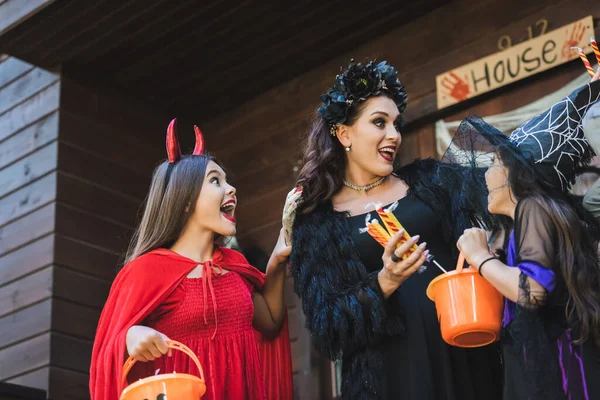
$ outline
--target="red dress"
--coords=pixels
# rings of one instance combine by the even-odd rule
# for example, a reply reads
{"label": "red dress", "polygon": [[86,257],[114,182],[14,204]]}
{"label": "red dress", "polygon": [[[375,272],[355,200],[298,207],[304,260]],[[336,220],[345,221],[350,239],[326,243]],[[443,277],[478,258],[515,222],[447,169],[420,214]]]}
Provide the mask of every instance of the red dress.
{"label": "red dress", "polygon": [[[153,250],[131,261],[117,274],[100,318],[93,348],[90,369],[90,395],[92,400],[118,400],[123,388],[121,381],[123,365],[127,355],[126,336],[129,328],[134,325],[147,324],[191,347],[201,360],[205,374],[208,394],[202,399],[250,399],[293,400],[293,391],[289,337],[286,318],[278,337],[269,340],[251,329],[252,314],[251,289],[261,290],[264,286],[265,275],[249,264],[243,255],[233,250],[217,247],[212,260],[200,264],[166,249]],[[157,366],[163,372],[195,372],[188,359],[174,350],[173,359],[166,358],[152,363],[136,363],[129,376],[130,380],[154,374]],[[201,264],[204,278],[188,280],[187,275]],[[230,271],[223,276],[213,273],[222,269]]]}
{"label": "red dress", "polygon": [[[254,309],[252,299],[253,286],[239,274],[232,272],[221,274],[208,271],[206,267],[202,278],[185,278],[161,305],[151,313],[143,324],[157,330],[170,338],[186,345],[197,355],[203,368],[208,390],[202,400],[225,399],[265,399],[265,390],[257,339],[252,323]],[[129,382],[158,373],[181,372],[197,375],[198,371],[192,360],[184,353],[174,350],[171,357],[163,357],[148,363],[137,362],[129,376]]]}

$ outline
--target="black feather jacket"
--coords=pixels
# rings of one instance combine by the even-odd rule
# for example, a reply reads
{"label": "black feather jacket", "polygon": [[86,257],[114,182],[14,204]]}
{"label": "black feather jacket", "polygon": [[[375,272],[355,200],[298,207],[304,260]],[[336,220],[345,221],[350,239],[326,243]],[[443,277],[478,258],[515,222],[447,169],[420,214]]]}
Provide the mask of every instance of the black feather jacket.
{"label": "black feather jacket", "polygon": [[[296,294],[300,296],[307,327],[311,333],[313,343],[320,353],[333,360],[342,360],[342,393],[344,399],[380,399],[382,368],[383,364],[376,347],[384,337],[401,334],[405,330],[402,315],[398,315],[387,304],[378,282],[377,273],[368,273],[355,249],[345,213],[334,212],[331,201],[326,201],[309,214],[297,214],[292,235],[293,247],[291,259]],[[487,214],[487,192],[485,185],[483,169],[461,167],[429,159],[417,161],[394,172],[408,184],[410,193],[419,198],[441,217],[444,230],[443,235],[447,243],[455,243],[462,232],[469,227],[478,226],[494,230],[506,225],[506,221]],[[453,254],[457,255],[457,248],[453,246]]]}

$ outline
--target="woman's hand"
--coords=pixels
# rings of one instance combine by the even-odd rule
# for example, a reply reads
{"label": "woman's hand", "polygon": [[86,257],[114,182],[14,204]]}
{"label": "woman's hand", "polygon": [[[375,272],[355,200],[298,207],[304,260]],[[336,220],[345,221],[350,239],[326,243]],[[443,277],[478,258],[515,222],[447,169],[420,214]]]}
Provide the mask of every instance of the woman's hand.
{"label": "woman's hand", "polygon": [[302,192],[303,188],[301,186],[291,190],[287,195],[283,210],[282,220],[282,224],[284,232],[285,242],[286,244],[291,245],[291,240],[292,230],[296,214],[296,210],[298,206],[302,200]]}
{"label": "woman's hand", "polygon": [[171,350],[166,342],[169,338],[161,333],[149,327],[138,325],[130,327],[126,336],[126,345],[129,356],[130,356],[139,361],[145,362],[154,360],[166,354],[171,355]]}
{"label": "woman's hand", "polygon": [[409,240],[397,248],[397,246],[405,231],[402,230],[392,236],[387,245],[382,257],[383,263],[383,267],[378,276],[379,283],[386,298],[390,296],[404,281],[420,268],[427,258],[429,252],[426,248],[426,243],[422,243],[415,251],[404,260],[402,260],[402,256],[409,251],[412,246],[418,242],[419,236],[414,236]]}
{"label": "woman's hand", "polygon": [[468,264],[473,267],[478,268],[484,260],[494,255],[490,250],[488,246],[486,231],[478,228],[471,228],[465,230],[463,234],[459,239],[457,243],[458,249],[463,253]]}

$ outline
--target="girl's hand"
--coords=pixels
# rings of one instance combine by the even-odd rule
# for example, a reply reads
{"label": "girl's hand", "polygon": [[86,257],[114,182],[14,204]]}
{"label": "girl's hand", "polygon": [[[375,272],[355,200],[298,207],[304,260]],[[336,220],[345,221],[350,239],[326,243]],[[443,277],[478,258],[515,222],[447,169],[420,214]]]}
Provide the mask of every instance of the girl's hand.
{"label": "girl's hand", "polygon": [[477,268],[487,258],[494,254],[489,250],[486,231],[478,228],[471,228],[465,230],[463,234],[459,239],[457,243],[457,247],[464,255],[466,260],[470,266]]}
{"label": "girl's hand", "polygon": [[154,360],[166,354],[171,355],[171,350],[166,342],[168,338],[167,336],[149,327],[138,325],[130,327],[126,336],[126,343],[128,354],[138,361],[146,362]]}
{"label": "girl's hand", "polygon": [[591,80],[591,82],[593,82],[599,79],[600,79],[600,67],[599,65],[598,69],[594,75]]}
{"label": "girl's hand", "polygon": [[285,266],[288,260],[292,247],[285,244],[285,231],[282,227],[277,242],[274,248],[267,266],[265,284],[262,289],[262,292],[254,291],[253,297],[254,309],[253,325],[255,329],[270,338],[276,336],[280,329],[283,323],[285,314],[284,287],[286,272]]}
{"label": "girl's hand", "polygon": [[288,261],[292,248],[286,244],[285,233],[284,228],[281,228],[279,236],[277,242],[273,250],[272,254],[270,258],[269,265],[275,267],[280,265],[284,265]]}

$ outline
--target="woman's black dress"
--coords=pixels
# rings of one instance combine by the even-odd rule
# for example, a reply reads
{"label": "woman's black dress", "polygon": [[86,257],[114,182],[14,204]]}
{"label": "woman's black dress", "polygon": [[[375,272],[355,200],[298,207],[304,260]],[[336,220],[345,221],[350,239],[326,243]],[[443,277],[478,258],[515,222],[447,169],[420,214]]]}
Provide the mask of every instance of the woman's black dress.
{"label": "woman's black dress", "polygon": [[[399,335],[386,338],[379,347],[383,360],[383,399],[418,400],[493,400],[502,398],[502,371],[500,351],[496,344],[474,349],[465,349],[450,346],[443,341],[434,303],[426,296],[427,285],[442,272],[432,263],[427,263],[427,268],[421,273],[415,273],[387,300],[394,311],[403,316],[407,330]],[[409,195],[400,200],[394,214],[410,235],[420,235],[420,242],[427,242],[427,247],[436,260],[447,270],[454,269],[456,261],[451,254],[451,244],[443,240],[441,220],[428,206],[415,196]],[[381,270],[383,247],[366,233],[360,233],[361,228],[365,228],[366,214],[349,217],[352,237],[361,260],[369,272]],[[379,218],[376,212],[371,212],[369,219]]]}

